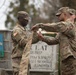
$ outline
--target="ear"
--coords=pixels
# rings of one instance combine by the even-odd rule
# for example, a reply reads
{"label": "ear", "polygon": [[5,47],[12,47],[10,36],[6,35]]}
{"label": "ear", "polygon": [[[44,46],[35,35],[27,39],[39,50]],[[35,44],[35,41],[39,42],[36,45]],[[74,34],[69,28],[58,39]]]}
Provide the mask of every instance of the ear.
{"label": "ear", "polygon": [[76,17],[76,15],[72,15],[72,18],[75,19]]}

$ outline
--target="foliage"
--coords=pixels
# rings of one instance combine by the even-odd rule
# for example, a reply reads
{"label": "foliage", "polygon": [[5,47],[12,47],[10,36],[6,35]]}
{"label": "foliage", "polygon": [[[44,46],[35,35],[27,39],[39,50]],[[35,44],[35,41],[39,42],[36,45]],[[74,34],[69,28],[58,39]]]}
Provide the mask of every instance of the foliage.
{"label": "foliage", "polygon": [[[75,5],[76,7],[76,0],[11,0],[11,1],[8,14],[7,15],[7,19],[5,23],[7,23],[5,25],[7,26],[5,27],[12,28],[14,26],[17,20],[16,18],[17,14],[18,11],[23,10],[28,12],[31,18],[31,26],[37,23],[41,22],[45,23],[49,22],[53,22],[57,21],[57,19],[55,15],[56,11],[57,13],[58,8],[60,8],[62,6],[68,6],[72,8],[75,8],[76,9]],[[31,2],[32,2],[32,4],[28,4]],[[41,5],[38,4],[42,3],[41,4]]]}
{"label": "foliage", "polygon": [[36,11],[33,5],[30,6],[28,3],[29,3],[29,0],[14,0],[10,2],[9,11],[7,15],[7,19],[5,23],[6,23],[6,27],[11,28],[14,26],[17,20],[16,18],[18,10],[19,11],[25,11],[29,13],[30,13],[30,10],[33,9],[32,13],[33,12],[34,13],[33,16],[37,14],[35,14]]}

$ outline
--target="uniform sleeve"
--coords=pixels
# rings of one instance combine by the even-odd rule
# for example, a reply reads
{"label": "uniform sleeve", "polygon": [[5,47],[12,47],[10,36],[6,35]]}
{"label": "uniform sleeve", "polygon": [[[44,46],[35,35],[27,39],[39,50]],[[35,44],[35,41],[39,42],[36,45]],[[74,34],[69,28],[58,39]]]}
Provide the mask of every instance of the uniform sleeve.
{"label": "uniform sleeve", "polygon": [[54,23],[48,24],[50,23],[47,24],[43,24],[39,26],[41,28],[47,31],[54,32],[60,32],[70,37],[75,36],[75,34],[74,25],[72,23],[66,22],[57,22],[59,23]]}
{"label": "uniform sleeve", "polygon": [[46,44],[51,45],[59,44],[59,34],[57,34],[56,37],[50,37],[52,38],[47,37],[43,37],[45,38],[41,41],[48,43]]}
{"label": "uniform sleeve", "polygon": [[33,36],[32,42],[33,44],[38,42],[39,40],[37,32],[35,32],[34,31]]}
{"label": "uniform sleeve", "polygon": [[22,34],[22,31],[19,29],[17,29],[12,32],[13,41],[19,45],[19,46],[24,47],[26,44],[28,40],[26,36],[27,35]]}

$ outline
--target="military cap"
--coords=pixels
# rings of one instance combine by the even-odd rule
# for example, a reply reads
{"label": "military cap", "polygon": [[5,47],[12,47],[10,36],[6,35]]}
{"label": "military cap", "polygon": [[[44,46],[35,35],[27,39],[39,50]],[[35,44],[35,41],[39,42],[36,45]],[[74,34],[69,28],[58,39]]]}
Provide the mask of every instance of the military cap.
{"label": "military cap", "polygon": [[29,20],[29,16],[27,12],[23,11],[19,11],[17,15],[17,17],[21,17],[25,19],[25,20]]}
{"label": "military cap", "polygon": [[63,14],[65,12],[69,12],[69,9],[71,8],[67,7],[61,7],[56,14],[56,16],[60,15],[63,11]]}
{"label": "military cap", "polygon": [[76,10],[74,9],[69,9],[70,14],[72,15],[76,15]]}

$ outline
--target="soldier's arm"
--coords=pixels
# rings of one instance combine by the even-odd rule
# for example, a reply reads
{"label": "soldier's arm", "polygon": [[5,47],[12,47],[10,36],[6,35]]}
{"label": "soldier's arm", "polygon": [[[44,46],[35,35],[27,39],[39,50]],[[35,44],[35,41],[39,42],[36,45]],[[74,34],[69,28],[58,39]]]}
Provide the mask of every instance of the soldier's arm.
{"label": "soldier's arm", "polygon": [[47,31],[54,32],[64,32],[66,30],[66,26],[63,22],[60,22],[56,23],[52,23],[40,24],[36,26],[39,28],[41,28]]}
{"label": "soldier's arm", "polygon": [[39,40],[37,32],[35,32],[34,31],[33,36],[32,42],[33,44],[38,42]]}
{"label": "soldier's arm", "polygon": [[18,29],[14,31],[13,30],[12,37],[13,37],[13,41],[14,41],[18,44],[20,45],[18,46],[24,47],[26,44],[28,40],[28,39],[25,34],[25,36],[20,35],[22,34],[20,30]]}
{"label": "soldier's arm", "polygon": [[39,36],[44,43],[45,41],[48,45],[52,45],[59,44],[59,34],[58,34],[54,37],[50,37],[52,38],[45,36],[40,35],[42,36]]}
{"label": "soldier's arm", "polygon": [[54,32],[60,32],[65,34],[66,35],[70,37],[74,37],[75,36],[75,32],[73,28],[74,28],[72,24],[72,23],[67,22],[69,23],[65,22],[60,22],[56,23],[53,23],[49,24],[51,23],[43,24],[38,25],[38,28],[41,28],[47,31]]}

